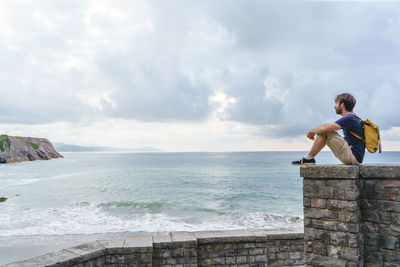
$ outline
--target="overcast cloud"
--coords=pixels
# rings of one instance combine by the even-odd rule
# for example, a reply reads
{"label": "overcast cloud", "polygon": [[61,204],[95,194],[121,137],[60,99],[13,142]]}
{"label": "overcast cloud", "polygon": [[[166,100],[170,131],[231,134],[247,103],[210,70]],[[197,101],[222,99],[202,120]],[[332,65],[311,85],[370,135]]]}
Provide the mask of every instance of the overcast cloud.
{"label": "overcast cloud", "polygon": [[249,0],[243,1],[62,1],[0,1],[0,124],[11,125],[58,123],[63,122],[85,124],[113,119],[133,120],[140,123],[173,123],[206,125],[206,121],[234,122],[252,129],[247,135],[267,138],[295,138],[317,124],[336,120],[333,100],[337,93],[350,92],[357,98],[356,112],[363,117],[371,117],[391,136],[396,138],[400,119],[400,2],[338,2],[264,1]]}

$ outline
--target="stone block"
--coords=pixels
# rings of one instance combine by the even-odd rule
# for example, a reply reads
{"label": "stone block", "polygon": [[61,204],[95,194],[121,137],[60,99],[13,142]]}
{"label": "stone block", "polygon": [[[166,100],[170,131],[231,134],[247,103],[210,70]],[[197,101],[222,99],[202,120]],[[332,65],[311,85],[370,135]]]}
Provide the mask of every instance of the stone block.
{"label": "stone block", "polygon": [[96,241],[95,241],[83,244],[66,249],[65,250],[72,253],[82,255],[82,261],[85,261],[100,257],[106,255],[106,250],[104,246],[98,242]]}
{"label": "stone block", "polygon": [[384,256],[384,258],[385,262],[389,262],[395,264],[393,263],[399,264],[396,266],[400,266],[400,251],[398,250],[383,250]]}
{"label": "stone block", "polygon": [[263,249],[259,249],[253,248],[254,249],[249,249],[249,255],[261,255],[265,252],[264,251]]}
{"label": "stone block", "polygon": [[360,208],[363,210],[372,210],[376,209],[376,200],[366,199],[361,199],[360,202]]}
{"label": "stone block", "polygon": [[336,227],[336,230],[339,231],[343,232],[358,233],[360,230],[360,228],[359,224],[348,223],[340,222],[339,222]]}
{"label": "stone block", "polygon": [[354,211],[352,212],[359,210],[359,207],[357,202],[355,201],[349,201],[341,200],[329,199],[327,202],[327,206],[329,210],[339,210]]}
{"label": "stone block", "polygon": [[284,252],[290,251],[289,250],[289,246],[287,245],[282,245],[284,246],[280,246],[279,251]]}
{"label": "stone block", "polygon": [[171,254],[169,249],[153,249],[153,252],[154,258],[167,258],[171,257]]}
{"label": "stone block", "polygon": [[284,266],[283,264],[283,260],[269,260],[268,263],[268,267],[280,267]]}
{"label": "stone block", "polygon": [[196,246],[197,242],[196,236],[192,233],[191,232],[187,232],[181,231],[183,232],[172,232],[170,233],[171,237],[173,243],[178,243],[177,246],[182,247],[191,247]]}
{"label": "stone block", "polygon": [[391,218],[391,223],[395,224],[396,225],[400,225],[400,213],[392,213],[390,214]]}
{"label": "stone block", "polygon": [[306,266],[313,266],[336,267],[346,267],[346,260],[344,260],[337,258],[333,258],[325,256],[309,254],[306,254],[305,256],[305,260]]}
{"label": "stone block", "polygon": [[394,201],[400,201],[400,188],[394,188],[392,189],[391,190],[391,194],[389,200]]}
{"label": "stone block", "polygon": [[244,248],[244,243],[237,243],[233,242],[232,244],[232,248],[235,249],[240,249],[240,250]]}
{"label": "stone block", "polygon": [[179,258],[184,257],[184,253],[185,249],[183,248],[175,248],[171,250],[170,253],[171,257],[175,258]]}
{"label": "stone block", "polygon": [[276,258],[276,254],[278,253],[268,253],[267,256],[268,254],[268,259],[271,260],[275,260]]}
{"label": "stone block", "polygon": [[305,241],[304,244],[304,251],[310,253],[314,252],[313,251],[313,246],[316,242],[309,241]]}
{"label": "stone block", "polygon": [[365,221],[366,222],[362,222],[361,225],[362,232],[378,232],[379,225],[378,223]]}
{"label": "stone block", "polygon": [[400,179],[395,179],[397,180],[391,179],[386,179],[388,180],[383,180],[382,182],[382,186],[385,188],[400,188]]}
{"label": "stone block", "polygon": [[389,224],[391,225],[381,225],[381,227],[379,227],[379,233],[384,235],[397,237],[400,238],[400,227],[399,225],[395,225]]}
{"label": "stone block", "polygon": [[327,209],[309,208],[305,208],[304,211],[304,217],[308,218],[317,219],[337,219],[338,217],[338,216],[337,212]]}
{"label": "stone block", "polygon": [[276,255],[277,259],[288,259],[288,252],[278,252]]}
{"label": "stone block", "polygon": [[267,248],[268,252],[278,252],[279,250],[279,246],[268,246]]}
{"label": "stone block", "polygon": [[400,202],[394,201],[388,201],[378,200],[377,203],[377,209],[381,211],[398,212],[400,212]]}
{"label": "stone block", "polygon": [[330,246],[327,247],[328,255],[328,256],[332,258],[336,258],[349,261],[357,262],[361,260],[361,253],[359,249],[345,247],[335,246],[330,245]]}
{"label": "stone block", "polygon": [[171,237],[169,233],[157,233],[153,235],[153,246],[156,247],[164,247],[168,244],[172,242],[172,241]]}
{"label": "stone block", "polygon": [[211,261],[213,265],[225,265],[225,258],[213,258],[212,261]]}
{"label": "stone block", "polygon": [[303,235],[304,229],[302,228],[294,228],[297,230],[294,232],[274,232],[268,233],[266,237],[267,237],[269,243],[272,240],[278,240],[280,245],[283,245],[284,242],[287,242],[287,240],[292,240],[292,241],[297,239],[299,240],[304,238],[304,233]]}
{"label": "stone block", "polygon": [[313,248],[311,252],[318,255],[326,256],[327,254],[327,244],[319,242],[313,242],[312,247]]}
{"label": "stone block", "polygon": [[330,181],[326,179],[303,179],[303,186],[314,186],[323,187],[327,186],[327,181]]}
{"label": "stone block", "polygon": [[125,239],[124,248],[124,249],[135,250],[133,251],[143,252],[147,252],[148,250],[152,250],[153,244],[153,237],[150,235],[146,235],[148,236],[133,236]]}
{"label": "stone block", "polygon": [[363,266],[363,261],[359,262],[347,262],[347,265],[345,266],[350,267],[358,267]]}
{"label": "stone block", "polygon": [[306,207],[310,207],[311,205],[311,198],[307,197],[303,197],[303,206]]}
{"label": "stone block", "polygon": [[308,219],[311,220],[310,226],[313,228],[327,230],[332,230],[336,229],[337,223],[339,222],[335,221],[331,221],[316,219]]}
{"label": "stone block", "polygon": [[353,186],[345,188],[345,198],[343,199],[352,200],[358,200],[360,198],[360,194],[359,187],[355,186]]}
{"label": "stone block", "polygon": [[309,186],[304,186],[303,189],[303,195],[304,197],[325,198],[334,198],[334,196],[335,192],[333,187],[329,187]]}
{"label": "stone block", "polygon": [[355,234],[347,233],[348,247],[357,248],[359,248],[363,246],[363,240],[362,233]]}
{"label": "stone block", "polygon": [[229,257],[225,259],[226,263],[226,264],[230,264],[234,265],[236,262],[235,263],[235,258],[233,257]]}
{"label": "stone block", "polygon": [[233,242],[254,242],[265,241],[265,237],[262,236],[262,231],[258,230],[253,232],[249,230],[224,230],[222,231],[203,231],[193,232],[193,236],[198,239],[199,244],[213,243],[217,243],[226,242],[224,243]]}
{"label": "stone block", "polygon": [[383,262],[378,260],[371,259],[365,258],[364,262],[364,266],[367,267],[384,267]]}
{"label": "stone block", "polygon": [[300,166],[300,176],[306,178],[316,178],[318,179],[325,178],[350,179],[359,178],[359,166],[351,165],[314,165],[312,166]]}
{"label": "stone block", "polygon": [[377,233],[365,233],[364,236],[364,240],[367,245],[384,248],[387,249],[399,249],[400,247],[400,239],[392,236],[387,236]]}
{"label": "stone block", "polygon": [[350,223],[359,223],[361,220],[361,211],[359,210],[355,210],[357,211],[338,211],[338,221]]}
{"label": "stone block", "polygon": [[363,210],[361,211],[362,215],[362,220],[372,222],[386,224],[390,224],[391,215],[390,212],[381,211],[375,210]]}
{"label": "stone block", "polygon": [[329,240],[329,231],[316,229],[310,228],[306,228],[304,229],[305,233],[305,241],[318,241],[323,243],[328,244]]}
{"label": "stone block", "polygon": [[238,264],[242,264],[247,263],[247,257],[245,256],[237,256],[236,259],[236,263]]}
{"label": "stone block", "polygon": [[382,250],[382,249],[376,247],[370,246],[365,246],[364,248],[364,252],[365,258],[379,260],[379,261],[383,261],[384,259],[384,254]]}
{"label": "stone block", "polygon": [[[245,243],[244,246],[244,248],[256,248],[256,244],[254,243]],[[225,247],[224,248],[225,250]]]}
{"label": "stone block", "polygon": [[111,255],[113,254],[109,255],[106,255],[105,260],[106,258],[106,264],[126,264],[126,255],[124,254]]}
{"label": "stone block", "polygon": [[167,258],[169,259],[165,259],[167,260],[167,264],[176,265],[177,264],[176,259],[172,258]]}
{"label": "stone block", "polygon": [[97,240],[100,244],[106,248],[106,253],[109,254],[118,254],[124,253],[123,248],[125,241],[124,239],[116,239],[114,240]]}
{"label": "stone block", "polygon": [[378,180],[360,180],[360,187],[359,185],[360,192],[360,197],[362,198],[375,199],[378,193],[378,190],[380,190],[383,188],[381,182]]}
{"label": "stone block", "polygon": [[354,185],[347,187],[336,187],[334,191],[334,198],[340,200],[358,200],[360,196],[360,193],[359,188]]}
{"label": "stone block", "polygon": [[297,251],[295,252],[289,252],[289,259],[295,260],[298,259],[302,259],[304,256],[304,252]]}
{"label": "stone block", "polygon": [[263,262],[262,263],[268,262],[268,258],[267,255],[256,255],[254,261],[255,259],[256,264],[257,263]]}
{"label": "stone block", "polygon": [[327,205],[327,201],[326,199],[316,198],[311,198],[311,207],[316,208],[321,208],[325,209]]}
{"label": "stone block", "polygon": [[304,255],[303,258],[298,260],[293,260],[293,266],[299,266],[304,267],[305,262],[304,259]]}
{"label": "stone block", "polygon": [[347,233],[343,232],[330,232],[330,239],[329,243],[332,245],[339,246],[346,246],[348,245],[347,238]]}
{"label": "stone block", "polygon": [[385,200],[394,201],[395,199],[392,192],[394,190],[391,188],[382,188],[384,189],[377,190],[376,195],[376,199],[381,200]]}
{"label": "stone block", "polygon": [[360,175],[361,177],[366,178],[400,178],[400,166],[398,165],[371,165],[365,164],[367,165],[360,165],[359,169]]}
{"label": "stone block", "polygon": [[329,179],[326,181],[326,185],[329,187],[343,187],[341,188],[355,187],[356,183],[356,180],[354,179],[347,180],[343,179]]}
{"label": "stone block", "polygon": [[139,263],[139,264],[143,264],[150,263],[151,265],[152,261],[152,253],[141,253],[138,255]]}

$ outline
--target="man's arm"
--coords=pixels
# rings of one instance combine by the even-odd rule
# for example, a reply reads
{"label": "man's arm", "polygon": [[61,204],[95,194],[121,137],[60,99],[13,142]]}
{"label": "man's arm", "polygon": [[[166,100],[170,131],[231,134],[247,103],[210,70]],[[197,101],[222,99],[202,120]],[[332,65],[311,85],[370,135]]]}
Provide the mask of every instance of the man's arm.
{"label": "man's arm", "polygon": [[339,124],[335,123],[327,123],[319,126],[310,130],[307,132],[307,136],[308,138],[313,140],[316,133],[317,134],[323,134],[328,133],[334,131],[340,130],[341,128],[341,126]]}

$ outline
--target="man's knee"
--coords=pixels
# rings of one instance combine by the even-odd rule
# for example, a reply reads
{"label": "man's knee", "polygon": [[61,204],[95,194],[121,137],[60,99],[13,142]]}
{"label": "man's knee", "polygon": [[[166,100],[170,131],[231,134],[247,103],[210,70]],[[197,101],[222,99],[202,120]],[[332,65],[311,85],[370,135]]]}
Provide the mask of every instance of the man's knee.
{"label": "man's knee", "polygon": [[339,134],[335,131],[332,131],[325,134],[328,136],[332,136],[337,135]]}
{"label": "man's knee", "polygon": [[325,133],[323,134],[317,134],[317,137],[325,139],[327,138],[327,134]]}
{"label": "man's knee", "polygon": [[336,138],[340,138],[340,135],[335,131],[331,131],[333,132],[329,132],[325,134],[327,139],[327,141],[329,141]]}

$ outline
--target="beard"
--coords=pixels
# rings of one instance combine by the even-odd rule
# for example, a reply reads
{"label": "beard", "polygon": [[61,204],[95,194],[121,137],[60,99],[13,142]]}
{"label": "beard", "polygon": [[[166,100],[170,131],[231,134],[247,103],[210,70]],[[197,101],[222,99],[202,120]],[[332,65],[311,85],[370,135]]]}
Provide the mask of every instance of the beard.
{"label": "beard", "polygon": [[336,109],[335,107],[336,114],[341,115],[342,113],[342,108],[341,107],[337,107]]}

